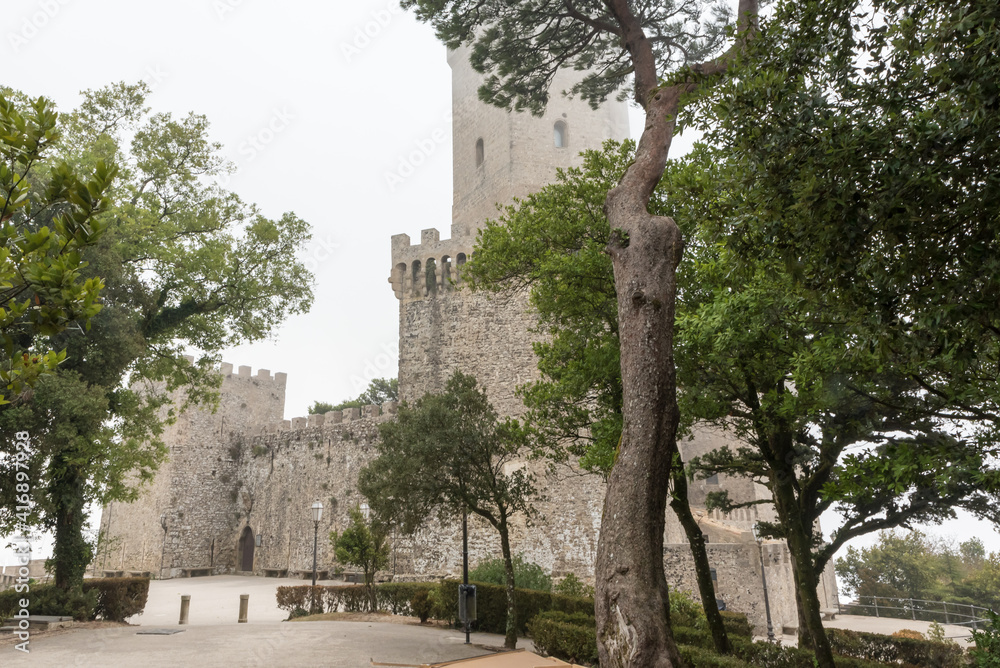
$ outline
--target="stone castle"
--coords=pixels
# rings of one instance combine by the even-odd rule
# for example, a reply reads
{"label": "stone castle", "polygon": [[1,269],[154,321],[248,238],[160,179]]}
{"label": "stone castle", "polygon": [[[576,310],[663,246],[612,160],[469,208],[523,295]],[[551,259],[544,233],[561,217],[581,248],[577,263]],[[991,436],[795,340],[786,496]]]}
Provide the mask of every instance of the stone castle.
{"label": "stone castle", "polygon": [[[95,570],[148,573],[161,577],[234,572],[293,577],[311,573],[313,524],[308,507],[318,498],[326,507],[319,528],[319,571],[338,570],[327,533],[346,527],[348,510],[365,502],[355,490],[358,471],[373,457],[380,422],[394,419],[394,403],[283,420],[286,374],[222,364],[221,402],[216,411],[189,410],[165,430],[170,457],[136,503],[112,503],[103,510],[101,526],[106,548],[97,555]],[[481,79],[468,64],[466,52],[449,53],[453,77],[454,200],[450,239],[442,239],[437,229],[423,230],[418,245],[403,233],[392,238],[391,286],[399,302],[399,388],[404,401],[441,389],[455,368],[476,376],[501,415],[524,412],[515,388],[537,376],[526,298],[500,301],[463,289],[462,266],[472,253],[478,228],[502,205],[538,189],[554,178],[555,168],[580,164],[579,151],[629,136],[626,105],[610,101],[594,112],[586,103],[554,94],[543,117],[509,113],[480,103],[476,94]],[[760,631],[764,626],[762,562],[775,626],[798,623],[789,555],[783,542],[766,542],[760,548],[749,531],[759,517],[773,517],[766,505],[725,515],[703,510],[706,493],[725,488],[735,500],[764,498],[767,490],[746,480],[718,477],[691,483],[690,497],[709,542],[709,557],[716,575],[717,595],[731,609],[747,612]],[[515,526],[511,538],[515,550],[559,577],[571,573],[592,582],[604,491],[601,477],[567,470],[551,474],[538,468],[539,482],[546,494],[533,527]],[[422,579],[458,574],[461,567],[460,521],[448,526],[433,522],[413,537],[393,536],[391,564],[384,577]],[[697,592],[693,568],[683,529],[668,511],[665,554],[669,584]],[[470,518],[470,562],[499,554],[498,540],[491,528]],[[727,435],[704,429],[680,445],[686,459],[724,443]],[[828,571],[819,592],[825,607],[836,604],[835,579]],[[569,87],[577,73],[562,72],[552,86],[558,92]]]}

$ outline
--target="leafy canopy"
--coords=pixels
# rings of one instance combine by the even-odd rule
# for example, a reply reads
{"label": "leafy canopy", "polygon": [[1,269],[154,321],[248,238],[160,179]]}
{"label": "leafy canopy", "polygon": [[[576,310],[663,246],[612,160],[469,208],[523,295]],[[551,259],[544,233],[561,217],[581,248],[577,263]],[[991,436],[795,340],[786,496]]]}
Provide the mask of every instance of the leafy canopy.
{"label": "leafy canopy", "polygon": [[0,404],[5,404],[35,382],[41,373],[50,372],[65,358],[65,351],[55,351],[47,339],[78,322],[89,328],[89,321],[101,308],[98,297],[103,284],[100,278],[84,276],[87,264],[81,250],[97,242],[106,225],[100,218],[110,203],[109,195],[118,170],[113,161],[98,161],[87,170],[58,159],[55,148],[61,137],[58,114],[45,98],[25,102],[19,96],[0,93],[0,348]]}

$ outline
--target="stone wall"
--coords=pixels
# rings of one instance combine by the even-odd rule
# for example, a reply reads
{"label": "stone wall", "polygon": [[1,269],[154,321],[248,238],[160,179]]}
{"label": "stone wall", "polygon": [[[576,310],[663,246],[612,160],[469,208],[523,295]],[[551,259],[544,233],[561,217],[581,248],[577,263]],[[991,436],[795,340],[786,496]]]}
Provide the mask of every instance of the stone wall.
{"label": "stone wall", "polygon": [[174,423],[166,426],[163,438],[169,449],[168,460],[163,464],[151,483],[142,487],[140,499],[133,503],[112,502],[102,511],[101,530],[107,538],[106,547],[96,556],[94,570],[128,570],[147,571],[169,577],[177,575],[182,568],[210,568],[216,572],[226,572],[236,567],[233,545],[237,519],[237,462],[231,439],[261,427],[280,423],[284,408],[286,373],[272,375],[263,368],[253,375],[250,366],[241,366],[235,374],[232,365],[224,362],[219,370],[223,377],[219,404],[216,410],[197,408],[185,411]]}

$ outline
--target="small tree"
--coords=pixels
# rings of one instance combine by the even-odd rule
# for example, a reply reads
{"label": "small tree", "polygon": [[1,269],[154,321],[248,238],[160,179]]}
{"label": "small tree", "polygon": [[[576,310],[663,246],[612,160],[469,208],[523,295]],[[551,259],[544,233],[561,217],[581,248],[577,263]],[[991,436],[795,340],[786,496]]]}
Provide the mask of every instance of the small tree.
{"label": "small tree", "polygon": [[509,534],[511,517],[520,511],[529,517],[534,513],[531,502],[536,496],[534,476],[517,463],[529,443],[528,431],[516,420],[499,418],[474,378],[457,372],[449,379],[444,394],[427,394],[413,406],[401,406],[397,421],[381,424],[378,455],[359,475],[359,488],[380,518],[392,518],[405,533],[412,533],[430,516],[435,514],[445,522],[466,510],[483,518],[499,533],[506,574],[507,618],[505,647],[516,647],[515,577]]}
{"label": "small tree", "polygon": [[378,608],[374,592],[374,577],[376,572],[388,565],[389,553],[386,525],[376,518],[369,520],[358,506],[349,510],[350,525],[342,532],[331,532],[330,540],[335,550],[337,561],[361,568],[364,575],[364,585],[369,598],[370,611],[374,611]]}

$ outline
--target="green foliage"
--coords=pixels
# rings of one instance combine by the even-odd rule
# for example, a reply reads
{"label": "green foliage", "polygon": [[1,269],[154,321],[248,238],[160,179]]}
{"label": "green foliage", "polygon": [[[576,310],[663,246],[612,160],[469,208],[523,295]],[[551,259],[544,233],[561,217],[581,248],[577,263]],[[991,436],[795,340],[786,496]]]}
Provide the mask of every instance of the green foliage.
{"label": "green foliage", "polygon": [[94,614],[105,620],[125,622],[128,618],[142,613],[147,602],[150,580],[145,578],[122,577],[85,580],[83,587],[85,594],[95,590],[98,596]]}
{"label": "green foliage", "polygon": [[97,299],[103,285],[101,278],[85,276],[84,249],[96,243],[107,225],[102,216],[110,205],[110,196],[117,169],[113,161],[98,161],[88,170],[57,159],[54,149],[62,137],[58,115],[45,97],[22,104],[0,93],[0,349],[0,404],[5,404],[35,382],[41,373],[51,373],[65,358],[65,351],[55,351],[47,338],[56,335],[77,321],[89,329],[89,321],[102,308]]}
{"label": "green foliage", "polygon": [[973,630],[971,642],[975,642],[975,648],[969,650],[976,668],[1000,668],[1000,614],[990,612],[986,613],[990,621],[987,629]]}
{"label": "green foliage", "polygon": [[594,598],[595,592],[594,587],[585,583],[581,580],[573,573],[567,573],[553,588],[553,592],[560,595],[579,598]]}
{"label": "green foliage", "polygon": [[836,568],[838,576],[844,584],[844,593],[864,597],[909,598],[928,600],[939,600],[990,608],[1000,607],[1000,553],[995,553],[986,558],[981,544],[973,540],[960,544],[957,551],[948,543],[932,540],[920,531],[882,532],[876,545],[860,549],[849,547],[844,557],[837,559]]}
{"label": "green foliage", "polygon": [[[405,533],[412,533],[435,513],[443,522],[452,522],[466,510],[483,518],[498,532],[507,569],[513,569],[509,537],[509,522],[514,513],[523,513],[529,520],[534,512],[531,502],[537,495],[534,476],[520,461],[526,454],[531,435],[516,419],[500,419],[474,378],[455,371],[442,394],[426,394],[412,406],[401,406],[396,420],[379,424],[380,437],[376,458],[360,471],[358,486],[378,518],[396,524]],[[512,648],[516,642],[514,619],[506,633],[506,644]]]}
{"label": "green foliage", "polygon": [[[534,563],[525,561],[522,554],[513,557],[512,562],[514,573],[514,578],[519,588],[524,589],[547,592],[552,591],[552,580],[542,567]],[[471,581],[489,583],[504,586],[506,577],[504,561],[502,557],[483,560],[468,572]],[[569,593],[565,595],[578,596],[581,594]]]}
{"label": "green foliage", "polygon": [[538,652],[545,656],[553,656],[575,663],[596,664],[598,660],[596,638],[596,626],[593,614],[581,613],[569,614],[559,611],[550,611],[540,613],[530,620],[527,626],[527,632]]}
{"label": "green foliage", "polygon": [[832,647],[835,653],[864,660],[888,663],[900,663],[918,666],[932,666],[938,668],[960,668],[967,665],[964,650],[955,643],[936,642],[929,640],[891,636],[838,629],[828,629],[827,633]]}
{"label": "green foliage", "polygon": [[350,523],[343,532],[331,532],[330,539],[335,551],[335,556],[339,562],[355,566],[362,569],[364,576],[364,585],[370,593],[372,610],[377,609],[373,591],[374,577],[376,572],[388,565],[390,550],[387,538],[389,528],[376,518],[369,520],[358,506],[349,510]]}
{"label": "green foliage", "polygon": [[0,593],[0,618],[6,619],[20,610],[20,599],[29,599],[29,612],[33,615],[60,616],[70,616],[79,621],[86,621],[95,619],[98,607],[99,593],[95,588],[89,587],[85,589],[79,586],[66,590],[61,589],[53,584],[39,585],[32,584],[28,593],[18,592],[12,588]]}
{"label": "green foliage", "polygon": [[[552,78],[558,68],[576,69],[585,73],[567,92],[589,101],[593,107],[629,86],[634,69],[621,35],[618,18],[608,4],[596,3],[574,6],[568,11],[560,4],[527,2],[483,3],[473,0],[402,0],[401,7],[415,9],[418,18],[432,24],[439,38],[452,50],[464,44],[471,45],[470,61],[473,67],[487,76],[478,93],[483,101],[499,106],[541,115],[548,100]],[[639,28],[655,45],[652,53],[657,71],[665,72],[708,59],[720,46],[733,12],[724,2],[666,2],[643,0],[634,4]]]}
{"label": "green foliage", "polygon": [[427,622],[433,611],[434,606],[434,602],[428,590],[422,590],[415,593],[410,600],[410,607],[414,615],[417,616],[422,624]]}
{"label": "green foliage", "polygon": [[309,414],[323,414],[333,411],[339,411],[351,408],[359,408],[370,405],[381,405],[385,403],[398,401],[398,379],[377,378],[372,380],[368,387],[358,398],[344,401],[336,405],[317,401],[308,409]]}
{"label": "green foliage", "polygon": [[[80,533],[88,505],[136,499],[167,453],[160,437],[164,420],[175,415],[167,393],[183,387],[183,402],[213,403],[221,378],[213,368],[221,350],[270,336],[287,316],[309,309],[312,278],[295,255],[310,238],[308,225],[292,213],[271,220],[217,184],[228,168],[220,155],[221,146],[208,140],[208,120],[193,113],[177,120],[169,114],[151,114],[145,105],[147,86],[116,84],[101,90],[84,92],[81,107],[59,117],[58,131],[46,132],[46,146],[61,133],[61,141],[52,148],[73,169],[53,168],[40,175],[33,187],[40,192],[73,193],[66,206],[32,208],[33,226],[56,229],[89,210],[104,233],[81,252],[80,279],[104,280],[100,311],[90,319],[90,331],[69,328],[44,340],[28,333],[24,346],[55,346],[68,352],[54,382],[38,387],[30,401],[0,410],[2,441],[19,428],[32,431],[28,464],[36,492],[27,524],[56,531],[55,576],[60,587],[80,582],[89,555]],[[10,531],[18,521],[10,496],[17,470],[0,462],[0,532]],[[95,173],[94,179],[109,179],[112,159],[122,165],[114,188],[82,187],[72,174]],[[204,352],[194,365],[182,355],[189,347]],[[82,230],[73,237],[89,241]]]}

